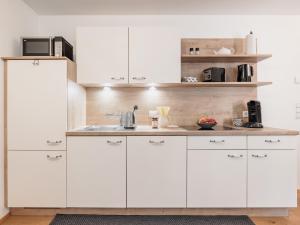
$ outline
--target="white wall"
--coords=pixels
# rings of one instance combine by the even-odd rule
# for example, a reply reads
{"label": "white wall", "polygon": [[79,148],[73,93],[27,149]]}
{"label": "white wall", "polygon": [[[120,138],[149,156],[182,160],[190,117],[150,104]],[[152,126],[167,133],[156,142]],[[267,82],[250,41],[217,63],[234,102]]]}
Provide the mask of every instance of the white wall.
{"label": "white wall", "polygon": [[[0,0],[0,56],[9,56],[20,55],[20,46],[19,44],[20,36],[33,35],[37,35],[38,29],[38,17],[33,11],[33,10],[26,5],[20,0]],[[1,60],[0,65],[0,106],[0,169],[0,218],[4,216],[8,211],[4,206],[4,170],[3,161],[4,163],[3,154],[3,113],[3,63]]]}
{"label": "white wall", "polygon": [[[218,16],[40,16],[39,25],[40,34],[45,35],[62,35],[75,45],[75,31],[78,26],[140,26],[176,26],[181,27],[182,33],[182,37],[243,37],[252,28],[259,38],[259,49],[260,53],[273,53],[273,58],[261,63],[258,68],[259,80],[266,81],[273,81],[274,85],[270,86],[259,88],[259,99],[261,100],[263,109],[263,121],[266,126],[276,127],[300,130],[300,120],[295,120],[295,109],[296,103],[300,103],[300,85],[295,85],[294,80],[295,76],[300,76],[299,70],[300,40],[300,16]],[[300,171],[299,173],[299,182],[300,180]]]}

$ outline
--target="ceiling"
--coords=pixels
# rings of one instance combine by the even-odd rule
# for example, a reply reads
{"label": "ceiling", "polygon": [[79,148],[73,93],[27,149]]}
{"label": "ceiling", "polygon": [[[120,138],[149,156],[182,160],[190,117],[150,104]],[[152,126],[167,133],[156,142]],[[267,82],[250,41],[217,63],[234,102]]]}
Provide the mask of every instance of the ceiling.
{"label": "ceiling", "polygon": [[144,15],[154,14],[179,15],[177,14],[196,15],[210,15],[214,14],[233,15],[265,15],[283,15],[300,14],[300,0],[22,0],[25,2],[36,12],[41,15],[61,15],[65,14],[86,15],[91,15],[134,14],[146,14]]}

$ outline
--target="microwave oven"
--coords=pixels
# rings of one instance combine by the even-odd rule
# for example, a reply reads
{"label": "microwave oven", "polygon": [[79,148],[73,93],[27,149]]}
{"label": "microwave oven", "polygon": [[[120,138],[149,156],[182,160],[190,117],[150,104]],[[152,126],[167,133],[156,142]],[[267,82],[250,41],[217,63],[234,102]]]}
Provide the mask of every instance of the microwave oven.
{"label": "microwave oven", "polygon": [[23,56],[54,56],[61,57],[63,56],[68,58],[73,61],[73,46],[62,37],[58,36],[59,37],[26,37],[22,38],[22,50]]}

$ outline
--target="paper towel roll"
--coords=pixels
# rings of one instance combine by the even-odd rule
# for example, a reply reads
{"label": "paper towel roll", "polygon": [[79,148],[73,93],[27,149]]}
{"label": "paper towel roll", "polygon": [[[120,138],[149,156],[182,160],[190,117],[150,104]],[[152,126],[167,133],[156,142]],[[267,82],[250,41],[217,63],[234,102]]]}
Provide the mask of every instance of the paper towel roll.
{"label": "paper towel roll", "polygon": [[249,54],[257,54],[257,40],[255,36],[251,30],[250,32],[246,37],[246,53]]}

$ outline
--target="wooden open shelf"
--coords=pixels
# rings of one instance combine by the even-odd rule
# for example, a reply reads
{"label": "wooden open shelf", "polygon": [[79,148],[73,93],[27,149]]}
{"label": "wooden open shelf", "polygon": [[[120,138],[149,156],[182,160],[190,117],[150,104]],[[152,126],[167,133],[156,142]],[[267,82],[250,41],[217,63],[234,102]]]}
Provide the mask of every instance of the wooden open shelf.
{"label": "wooden open shelf", "polygon": [[175,87],[179,88],[183,87],[187,88],[200,87],[198,88],[205,87],[258,87],[263,86],[270,85],[273,83],[271,82],[196,82],[194,83],[167,83],[147,84],[142,84],[144,83],[136,84],[101,84],[97,85],[93,84],[83,84],[83,86],[90,87],[107,87],[132,88],[136,88],[155,87],[170,88]]}
{"label": "wooden open shelf", "polygon": [[193,63],[212,62],[210,63],[222,62],[227,63],[232,62],[235,62],[256,63],[272,57],[272,55],[270,54],[259,54],[255,55],[182,55],[181,58],[181,62],[184,63]]}

